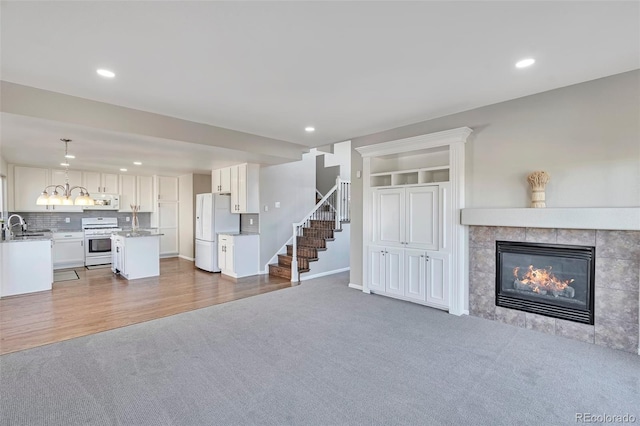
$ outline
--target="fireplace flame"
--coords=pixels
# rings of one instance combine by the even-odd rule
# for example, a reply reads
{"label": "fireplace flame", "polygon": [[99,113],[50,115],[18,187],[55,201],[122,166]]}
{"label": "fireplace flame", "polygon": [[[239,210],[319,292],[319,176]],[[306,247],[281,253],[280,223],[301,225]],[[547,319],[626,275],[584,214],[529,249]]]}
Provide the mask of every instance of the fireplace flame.
{"label": "fireplace flame", "polygon": [[513,273],[515,278],[520,281],[521,284],[525,284],[531,287],[533,292],[538,293],[542,290],[553,292],[561,292],[572,283],[575,279],[563,280],[559,280],[551,271],[553,267],[549,266],[545,269],[536,269],[533,265],[529,265],[527,270],[521,278],[519,275],[520,267],[514,268]]}

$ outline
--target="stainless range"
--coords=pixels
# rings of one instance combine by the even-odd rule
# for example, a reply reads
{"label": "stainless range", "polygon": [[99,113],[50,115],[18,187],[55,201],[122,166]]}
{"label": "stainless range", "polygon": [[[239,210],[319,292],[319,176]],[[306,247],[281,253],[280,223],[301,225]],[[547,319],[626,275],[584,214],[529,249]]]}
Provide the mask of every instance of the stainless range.
{"label": "stainless range", "polygon": [[110,264],[112,260],[111,255],[111,233],[117,231],[121,231],[117,223],[117,218],[107,218],[98,217],[94,218],[82,218],[82,228],[84,232],[85,246],[85,266],[99,265],[106,264]]}

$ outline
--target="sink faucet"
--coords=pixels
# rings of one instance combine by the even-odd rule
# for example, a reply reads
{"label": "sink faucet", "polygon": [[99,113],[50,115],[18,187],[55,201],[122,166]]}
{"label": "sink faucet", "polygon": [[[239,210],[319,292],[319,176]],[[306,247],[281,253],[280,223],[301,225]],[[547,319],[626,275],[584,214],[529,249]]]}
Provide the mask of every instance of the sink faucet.
{"label": "sink faucet", "polygon": [[[7,227],[11,233],[11,227],[18,225],[22,225],[21,226],[22,231],[26,231],[26,223],[22,217],[17,214],[13,214],[8,218],[7,223]],[[15,217],[16,217],[20,220],[17,224],[11,225],[11,219]]]}

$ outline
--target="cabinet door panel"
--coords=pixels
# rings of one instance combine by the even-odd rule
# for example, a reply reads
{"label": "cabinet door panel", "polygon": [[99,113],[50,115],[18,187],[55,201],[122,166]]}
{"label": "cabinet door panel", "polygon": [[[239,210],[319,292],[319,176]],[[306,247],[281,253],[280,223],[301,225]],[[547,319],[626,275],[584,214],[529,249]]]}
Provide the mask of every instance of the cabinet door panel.
{"label": "cabinet door panel", "polygon": [[102,185],[102,192],[109,193],[118,193],[118,174],[102,174],[101,179]]}
{"label": "cabinet door panel", "polygon": [[178,201],[178,178],[173,177],[157,176],[158,194],[158,201]]}
{"label": "cabinet door panel", "polygon": [[219,169],[215,169],[217,170],[212,170],[212,193],[220,193],[221,191],[220,172],[222,171]]}
{"label": "cabinet door panel", "polygon": [[435,250],[439,249],[439,214],[438,193],[439,191],[437,186],[429,186],[425,187],[407,188],[406,193],[406,243],[411,247]]}
{"label": "cabinet door panel", "polygon": [[371,291],[385,291],[385,263],[384,248],[376,246],[369,246],[369,267],[368,286]]}
{"label": "cabinet door panel", "polygon": [[150,176],[138,176],[136,180],[137,182],[136,194],[137,200],[137,204],[140,205],[140,212],[153,212],[155,204],[153,197],[153,178]]}
{"label": "cabinet door panel", "polygon": [[231,191],[231,168],[224,168],[219,171],[219,184],[221,188],[220,192],[223,193],[230,193]]}
{"label": "cabinet door panel", "polygon": [[86,188],[90,194],[95,193],[101,192],[101,178],[100,173],[94,172],[83,172],[82,175],[83,182],[82,186]]}
{"label": "cabinet door panel", "polygon": [[[36,205],[36,201],[44,189],[48,185],[49,169],[44,169],[29,167],[16,166],[14,169],[14,180],[13,184],[14,202],[14,206],[13,210],[19,212],[46,211],[48,206],[42,205]],[[52,188],[47,190],[50,196],[53,193]]]}
{"label": "cabinet door panel", "polygon": [[239,181],[238,166],[234,166],[230,168],[231,202],[231,213],[239,213],[238,203],[239,205],[239,198],[238,189]]}
{"label": "cabinet door panel", "polygon": [[238,180],[238,202],[238,210],[241,214],[247,212],[247,164],[242,164],[237,166]]}
{"label": "cabinet door panel", "polygon": [[405,241],[404,234],[404,189],[384,189],[377,192],[377,220],[378,224],[377,229],[377,241],[384,244],[399,245]]}
{"label": "cabinet door panel", "polygon": [[[70,185],[70,187],[82,185],[82,172],[70,170],[67,173],[65,170],[57,169],[53,169],[51,172],[50,184],[65,185],[67,177]],[[73,205],[69,206],[65,205],[50,206],[55,212],[82,212],[82,206],[77,206]],[[74,199],[80,194],[80,190],[77,189],[72,192],[71,198]],[[62,191],[58,190],[58,191],[62,196]]]}
{"label": "cabinet door panel", "polygon": [[129,175],[121,175],[119,185],[120,205],[119,212],[131,212],[131,205],[135,205],[137,203],[136,198],[136,177]]}
{"label": "cabinet door panel", "polygon": [[432,304],[447,307],[449,306],[449,279],[450,275],[449,268],[449,254],[440,252],[428,252],[427,275],[427,290],[426,301]]}
{"label": "cabinet door panel", "polygon": [[425,301],[426,288],[425,273],[425,268],[426,260],[424,251],[414,250],[405,250],[405,271],[406,297],[420,301]]}
{"label": "cabinet door panel", "polygon": [[386,259],[385,264],[385,277],[386,291],[389,293],[404,296],[405,292],[404,285],[404,271],[403,250],[399,249],[387,248],[384,255]]}

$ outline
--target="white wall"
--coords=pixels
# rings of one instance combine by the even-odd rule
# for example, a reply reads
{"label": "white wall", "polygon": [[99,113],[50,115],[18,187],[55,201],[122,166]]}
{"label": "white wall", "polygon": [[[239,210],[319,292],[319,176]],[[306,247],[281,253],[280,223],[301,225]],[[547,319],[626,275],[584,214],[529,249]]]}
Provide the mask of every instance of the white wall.
{"label": "white wall", "polygon": [[[536,170],[544,170],[552,176],[546,191],[547,207],[640,207],[640,75],[640,70],[625,73],[435,119],[363,137],[352,139],[352,148],[465,126],[474,130],[466,146],[466,206],[478,208],[501,207],[528,207],[530,197],[525,175]],[[352,150],[352,212],[351,283],[362,284],[362,180],[355,178],[357,171],[362,169],[362,159],[357,151]]]}
{"label": "white wall", "polygon": [[[305,215],[309,213],[315,204],[315,154],[304,154],[300,161],[273,166],[261,167],[260,172],[260,202],[261,206],[260,221],[260,265],[265,265],[280,248],[292,236],[292,223],[300,221]],[[275,208],[275,202],[280,202],[280,208]],[[264,206],[268,206],[268,211],[264,211]]]}
{"label": "white wall", "polygon": [[344,141],[346,142],[335,143],[333,146],[333,153],[329,153],[325,154],[325,167],[340,166],[340,176],[342,179],[349,180],[351,175],[351,141]]}

